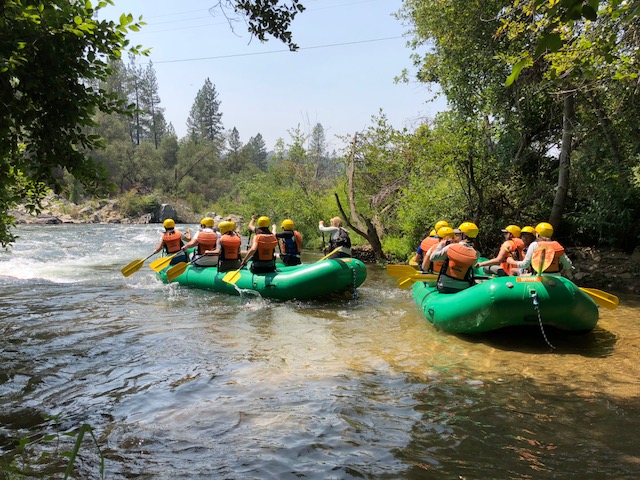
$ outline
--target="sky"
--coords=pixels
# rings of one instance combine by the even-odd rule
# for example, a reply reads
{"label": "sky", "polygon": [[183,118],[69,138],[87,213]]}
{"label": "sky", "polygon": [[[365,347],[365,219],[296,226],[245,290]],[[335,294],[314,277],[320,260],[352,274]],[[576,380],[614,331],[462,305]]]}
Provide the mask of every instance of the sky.
{"label": "sky", "polygon": [[152,61],[158,79],[161,102],[167,121],[172,123],[179,137],[186,136],[186,122],[197,93],[208,77],[217,89],[224,130],[238,129],[243,144],[260,132],[269,151],[279,137],[290,143],[290,132],[299,126],[302,132],[310,133],[316,123],[323,124],[329,148],[339,148],[343,143],[338,137],[366,129],[381,109],[395,128],[412,128],[447,107],[443,98],[430,102],[434,95],[426,85],[417,83],[395,83],[394,79],[406,68],[412,71],[411,51],[406,45],[406,27],[391,15],[402,7],[402,0],[302,0],[306,10],[296,17],[292,26],[293,39],[301,49],[291,53],[283,43],[272,38],[265,44],[250,36],[243,22],[235,23],[233,29],[218,7],[218,0],[193,0],[178,2],[171,0],[115,0],[115,6],[104,10],[101,17],[115,19],[122,13],[130,13],[137,19],[141,14],[146,24],[140,32],[129,34],[131,42],[151,49],[151,55],[139,59],[140,66]]}

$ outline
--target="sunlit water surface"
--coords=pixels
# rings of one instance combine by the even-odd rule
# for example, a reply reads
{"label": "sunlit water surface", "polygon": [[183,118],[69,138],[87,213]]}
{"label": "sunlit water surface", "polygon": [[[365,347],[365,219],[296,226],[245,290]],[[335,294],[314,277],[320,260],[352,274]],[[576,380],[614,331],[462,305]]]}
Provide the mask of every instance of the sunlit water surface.
{"label": "sunlit water surface", "polygon": [[[67,462],[58,453],[71,448],[81,424],[89,424],[104,457],[106,478],[172,479],[176,478],[275,479],[588,478],[637,479],[640,471],[640,300],[624,295],[617,311],[602,310],[599,324],[592,333],[577,336],[546,330],[552,350],[537,329],[498,332],[480,337],[457,336],[434,330],[412,301],[410,290],[400,290],[380,267],[371,266],[357,299],[347,296],[307,302],[274,302],[252,295],[237,297],[161,284],[147,266],[126,279],[119,272],[123,266],[152,252],[161,234],[158,225],[20,226],[14,249],[0,253],[0,449],[2,461],[60,478]],[[95,441],[86,435],[75,463],[76,478],[99,478],[100,458]],[[22,437],[34,441],[30,455],[18,455],[16,448]],[[43,434],[66,431],[72,435],[51,440]],[[304,262],[314,262],[321,254],[306,253]],[[53,455],[37,458],[43,450]]]}

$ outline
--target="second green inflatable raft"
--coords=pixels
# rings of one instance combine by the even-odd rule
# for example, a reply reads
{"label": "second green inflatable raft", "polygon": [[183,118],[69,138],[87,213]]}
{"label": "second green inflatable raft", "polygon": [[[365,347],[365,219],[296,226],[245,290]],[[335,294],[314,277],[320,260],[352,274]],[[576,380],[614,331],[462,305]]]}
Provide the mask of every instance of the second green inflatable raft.
{"label": "second green inflatable raft", "polygon": [[413,287],[413,297],[428,321],[438,328],[449,332],[474,334],[486,332],[509,326],[542,324],[569,331],[588,331],[593,329],[597,323],[599,314],[597,306],[592,299],[570,280],[559,276],[543,275],[544,276],[500,277],[493,278],[456,293],[444,294],[437,292],[434,282],[416,282]]}

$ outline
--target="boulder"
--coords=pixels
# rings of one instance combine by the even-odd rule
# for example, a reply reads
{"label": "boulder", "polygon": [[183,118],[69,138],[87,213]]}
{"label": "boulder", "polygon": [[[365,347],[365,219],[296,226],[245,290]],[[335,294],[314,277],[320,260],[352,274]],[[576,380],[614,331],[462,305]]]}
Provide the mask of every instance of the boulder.
{"label": "boulder", "polygon": [[160,223],[169,218],[177,220],[178,214],[175,208],[170,204],[161,204],[156,213],[154,220]]}

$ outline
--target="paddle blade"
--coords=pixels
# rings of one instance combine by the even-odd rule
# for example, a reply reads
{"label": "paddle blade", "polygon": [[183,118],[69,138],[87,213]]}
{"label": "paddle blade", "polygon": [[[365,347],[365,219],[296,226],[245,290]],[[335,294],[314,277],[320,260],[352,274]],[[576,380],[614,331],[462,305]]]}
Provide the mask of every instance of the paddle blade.
{"label": "paddle blade", "polygon": [[239,269],[237,270],[228,272],[223,276],[222,281],[235,285],[237,282],[241,277],[241,273]]}
{"label": "paddle blade", "polygon": [[619,303],[619,298],[612,294],[597,289],[580,287],[580,289],[588,295],[593,299],[595,303],[599,305],[609,309],[616,309]]}
{"label": "paddle blade", "polygon": [[185,262],[180,262],[169,269],[166,274],[167,280],[169,282],[173,281],[176,278],[184,273],[189,263]]}
{"label": "paddle blade", "polygon": [[400,277],[405,277],[413,274],[420,273],[417,269],[409,265],[389,264],[386,268],[386,273],[391,276]]}
{"label": "paddle blade", "polygon": [[171,261],[175,256],[177,254],[173,254],[173,255],[165,257],[163,257],[154,261],[150,263],[150,268],[157,272],[159,272],[165,268],[170,265]]}
{"label": "paddle blade", "polygon": [[140,259],[133,261],[121,269],[121,272],[123,276],[127,277],[138,271],[143,266],[144,260]]}
{"label": "paddle blade", "polygon": [[335,249],[323,257],[319,259],[316,263],[320,262],[321,261],[325,260],[332,255],[340,250],[340,247],[336,247]]}
{"label": "paddle blade", "polygon": [[413,279],[409,278],[399,278],[397,282],[398,287],[402,289],[408,289],[412,287],[412,286],[415,282]]}
{"label": "paddle blade", "polygon": [[398,279],[397,284],[399,288],[403,289],[407,289],[411,287],[414,283],[419,281],[424,282],[436,281],[439,275],[435,274],[416,273],[405,277]]}

